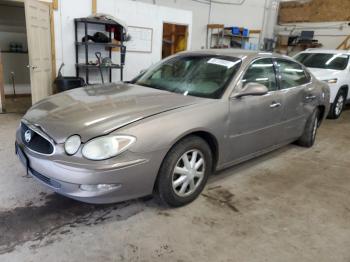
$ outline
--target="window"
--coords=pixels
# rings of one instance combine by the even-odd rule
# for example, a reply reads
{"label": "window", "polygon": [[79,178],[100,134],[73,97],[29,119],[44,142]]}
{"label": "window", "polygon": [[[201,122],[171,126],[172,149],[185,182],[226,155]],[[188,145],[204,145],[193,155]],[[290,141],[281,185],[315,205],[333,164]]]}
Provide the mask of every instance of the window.
{"label": "window", "polygon": [[300,64],[287,60],[277,59],[277,64],[278,70],[281,76],[280,83],[280,88],[283,89],[287,89],[289,88],[298,86],[303,85],[309,82],[309,78]]}
{"label": "window", "polygon": [[241,60],[235,57],[221,56],[193,55],[180,55],[168,60],[165,60],[152,68],[135,80],[136,84],[149,87],[182,94],[210,98],[220,98],[231,80],[240,68]]}
{"label": "window", "polygon": [[275,91],[277,88],[276,79],[273,62],[272,59],[268,58],[260,59],[254,62],[250,65],[242,79],[243,85],[244,86],[249,83],[256,82],[254,83],[259,83],[266,86],[267,87],[269,91]]}
{"label": "window", "polygon": [[306,66],[306,67],[315,68],[327,69],[338,70],[345,70],[348,64],[349,60],[349,55],[343,54],[332,54],[312,53],[301,53],[296,56],[295,59]]}

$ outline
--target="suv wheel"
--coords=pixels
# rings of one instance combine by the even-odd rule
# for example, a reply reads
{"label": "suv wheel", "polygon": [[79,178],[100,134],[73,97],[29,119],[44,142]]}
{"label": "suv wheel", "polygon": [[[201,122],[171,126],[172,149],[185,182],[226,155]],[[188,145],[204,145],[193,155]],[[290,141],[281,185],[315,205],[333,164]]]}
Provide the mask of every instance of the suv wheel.
{"label": "suv wheel", "polygon": [[185,205],[197,198],[204,188],[212,169],[212,155],[211,150],[206,142],[202,138],[195,136],[190,136],[180,141],[169,151],[162,164],[159,173],[156,186],[161,202],[168,205],[176,207]]}
{"label": "suv wheel", "polygon": [[337,95],[334,102],[331,107],[328,118],[333,119],[338,119],[340,116],[344,108],[346,100],[346,94],[344,90],[340,90]]}

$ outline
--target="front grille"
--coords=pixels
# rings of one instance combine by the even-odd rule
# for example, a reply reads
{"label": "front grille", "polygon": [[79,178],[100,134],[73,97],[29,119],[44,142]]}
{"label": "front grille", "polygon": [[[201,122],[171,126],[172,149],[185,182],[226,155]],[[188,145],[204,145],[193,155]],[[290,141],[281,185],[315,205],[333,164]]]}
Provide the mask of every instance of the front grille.
{"label": "front grille", "polygon": [[52,144],[46,139],[42,136],[28,127],[25,123],[21,122],[21,134],[22,140],[25,146],[33,151],[43,154],[51,155],[54,151],[54,148]]}
{"label": "front grille", "polygon": [[55,180],[52,179],[45,176],[30,168],[29,170],[32,175],[33,176],[35,177],[44,183],[48,185],[57,189],[61,187],[61,184]]}

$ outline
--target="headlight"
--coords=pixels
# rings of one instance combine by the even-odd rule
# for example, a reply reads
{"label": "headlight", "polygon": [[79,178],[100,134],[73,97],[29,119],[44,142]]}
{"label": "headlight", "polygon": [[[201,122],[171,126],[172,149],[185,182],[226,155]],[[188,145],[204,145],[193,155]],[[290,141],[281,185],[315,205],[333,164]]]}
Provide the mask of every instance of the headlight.
{"label": "headlight", "polygon": [[74,155],[78,150],[81,144],[81,140],[79,135],[74,135],[70,137],[66,140],[64,147],[65,147],[65,150],[68,155]]}
{"label": "headlight", "polygon": [[131,146],[136,140],[136,138],[129,136],[123,136],[118,135],[114,136],[107,136],[96,138],[92,140],[85,144],[82,150],[82,153],[85,158],[92,160],[102,160],[110,158],[115,156],[121,153]]}
{"label": "headlight", "polygon": [[334,84],[337,83],[338,79],[330,79],[328,80],[323,80],[326,82],[330,84]]}

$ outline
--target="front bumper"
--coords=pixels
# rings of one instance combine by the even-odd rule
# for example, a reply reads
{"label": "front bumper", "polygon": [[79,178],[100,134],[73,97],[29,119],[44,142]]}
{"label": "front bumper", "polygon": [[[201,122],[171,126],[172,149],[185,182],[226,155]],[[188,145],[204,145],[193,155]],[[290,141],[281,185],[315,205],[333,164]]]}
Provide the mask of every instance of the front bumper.
{"label": "front bumper", "polygon": [[[111,203],[123,201],[152,194],[153,188],[162,158],[163,152],[154,152],[143,154],[137,154],[130,152],[125,152],[114,158],[104,161],[89,161],[75,157],[69,157],[57,146],[55,154],[49,156],[36,153],[25,147],[20,136],[19,131],[17,131],[16,138],[16,152],[23,164],[23,156],[26,161],[25,165],[29,174],[46,186],[58,193],[83,202],[100,204],[105,203]],[[109,188],[91,190],[82,190],[81,185],[93,186],[98,184],[107,185],[114,185]]]}

